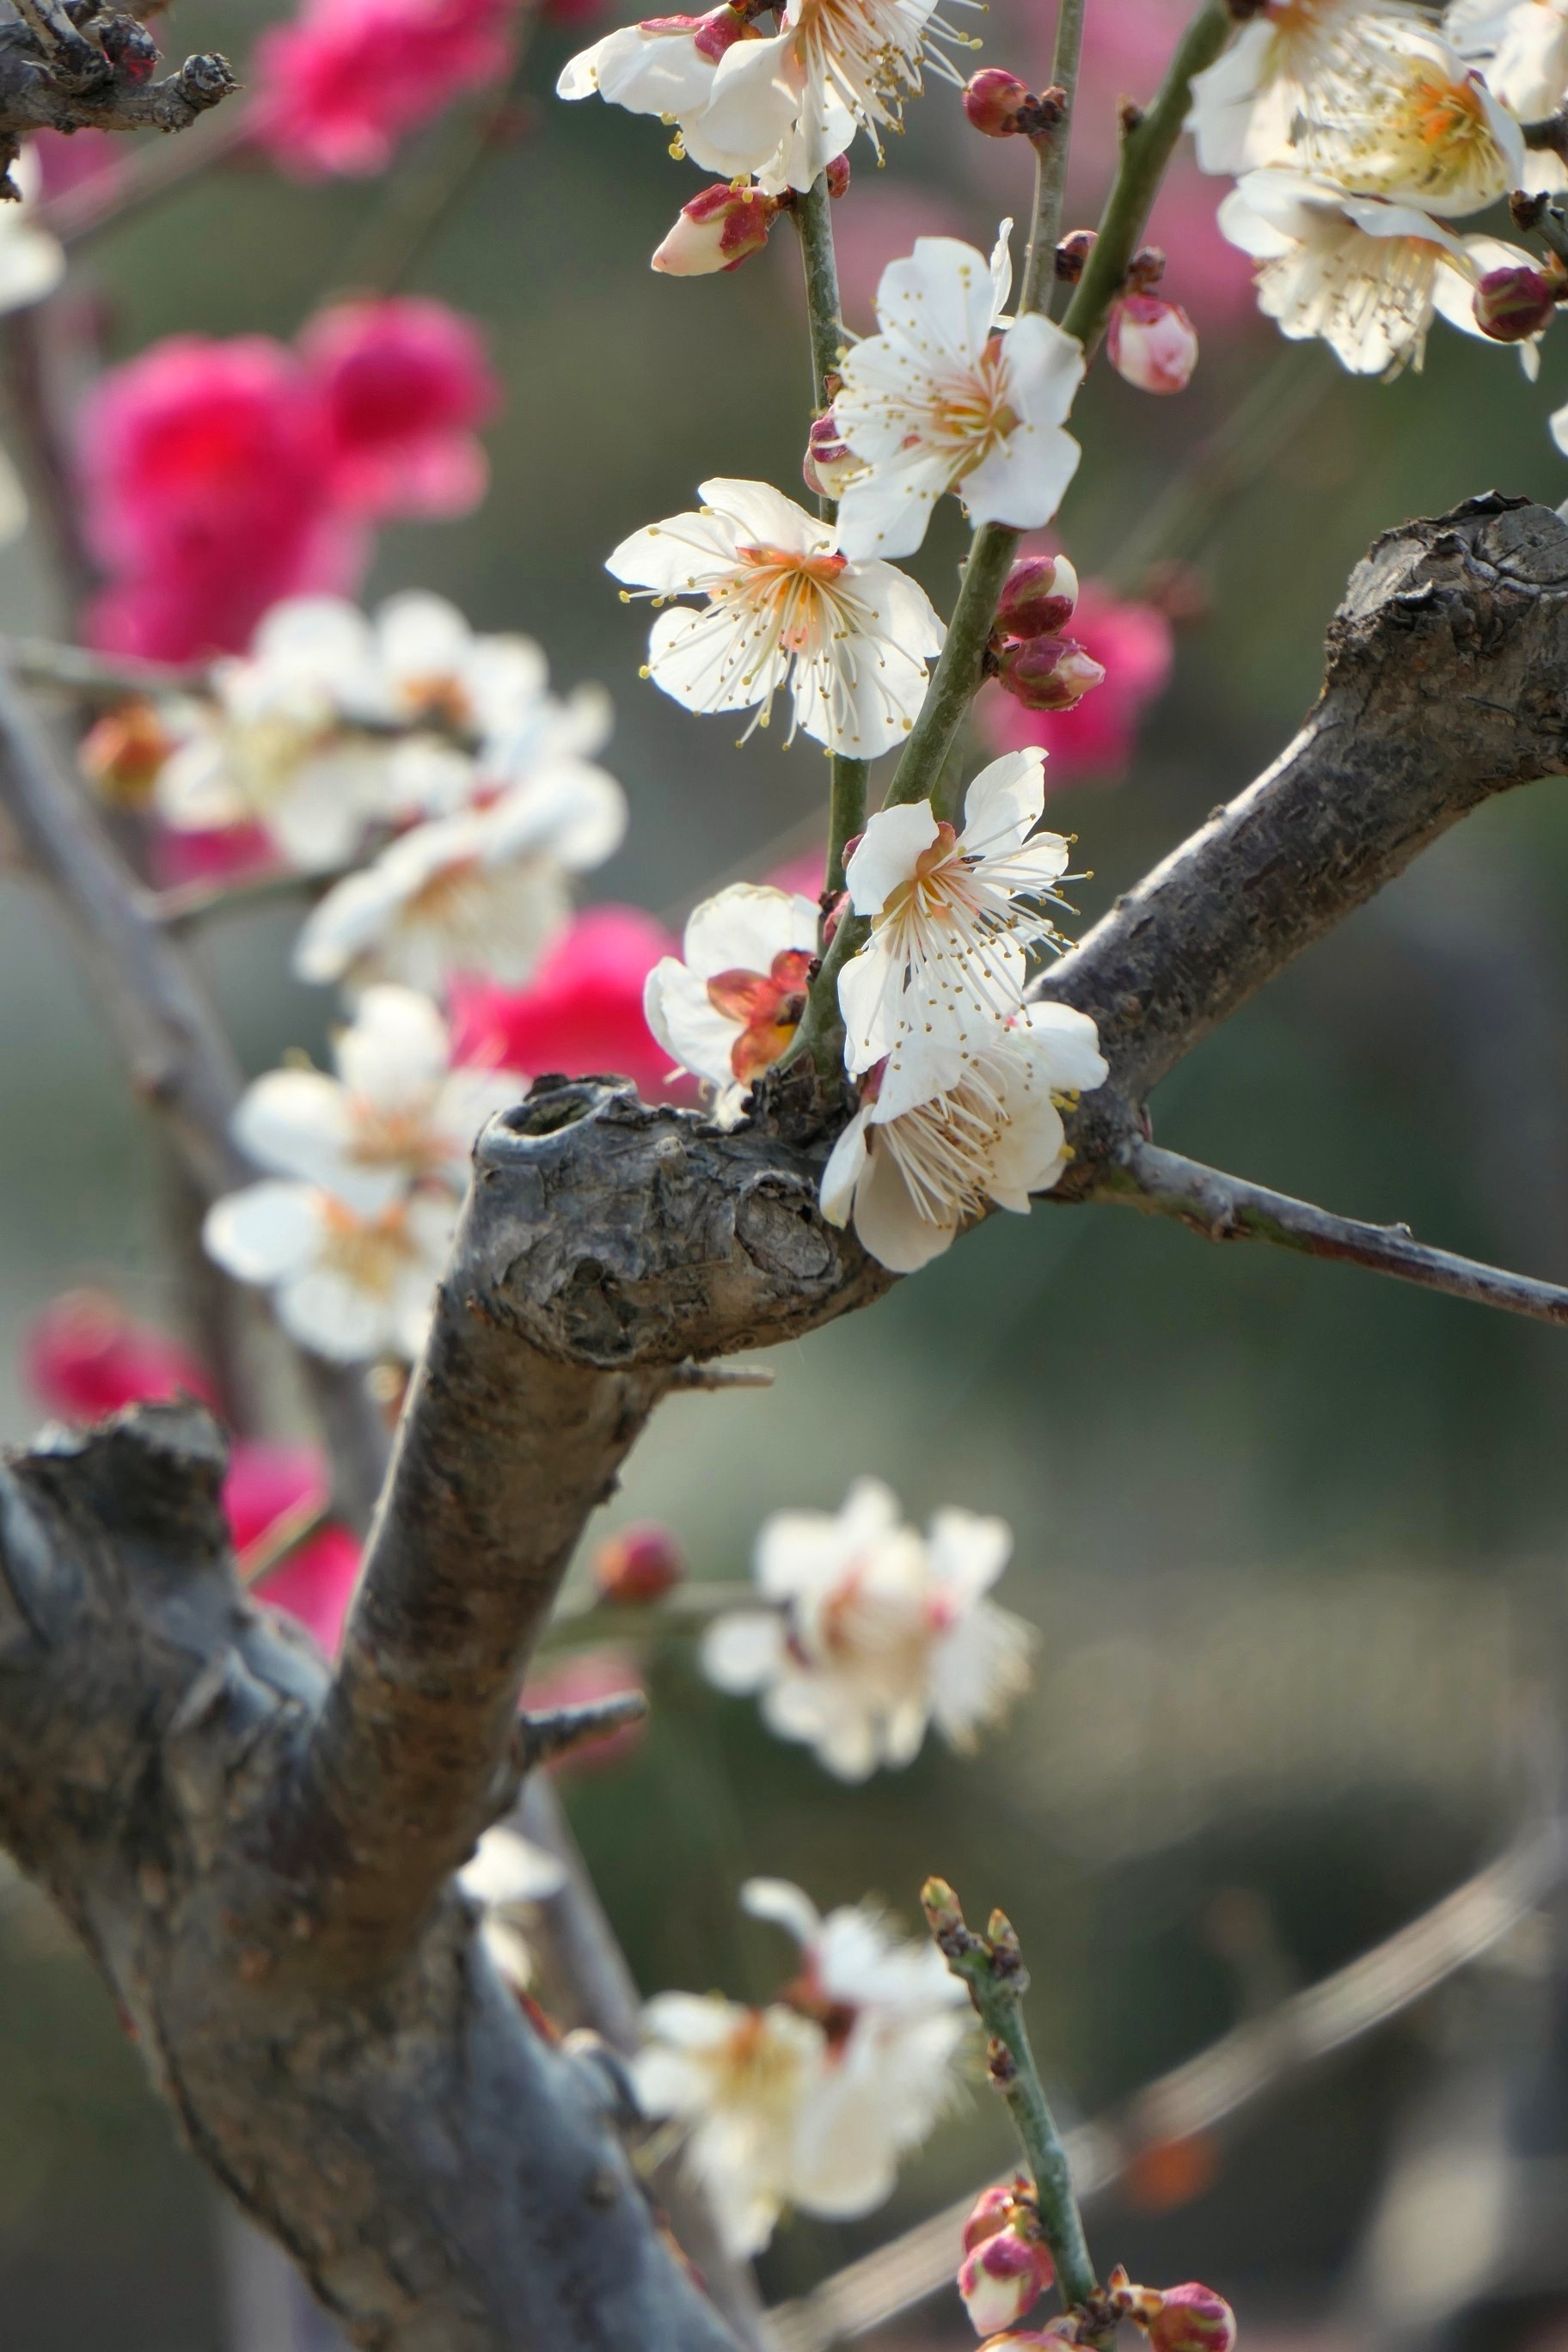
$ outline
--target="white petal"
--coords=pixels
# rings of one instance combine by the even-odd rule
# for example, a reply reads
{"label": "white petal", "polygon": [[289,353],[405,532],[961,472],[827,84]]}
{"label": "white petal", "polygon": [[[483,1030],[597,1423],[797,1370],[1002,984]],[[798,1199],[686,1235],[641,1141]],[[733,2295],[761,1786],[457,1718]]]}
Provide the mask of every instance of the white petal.
{"label": "white petal", "polygon": [[499,1907],[538,1902],[558,1893],[566,1882],[566,1870],[557,1858],[503,1824],[483,1832],[474,1855],[458,1874],[458,1885],[479,1903]]}
{"label": "white petal", "polygon": [[268,1179],[218,1200],[208,1212],[203,1224],[203,1244],[214,1260],[240,1281],[266,1286],[282,1280],[313,1263],[322,1239],[321,1194],[310,1185]]}
{"label": "white petal", "polygon": [[645,991],[645,1013],[654,1034],[683,1069],[721,1087],[735,1083],[731,1054],[741,1029],[738,1024],[718,1011],[710,1002],[706,980],[675,959],[667,957],[649,973]]}
{"label": "white petal", "polygon": [[384,1110],[420,1105],[448,1069],[449,1044],[447,1022],[437,1005],[426,996],[395,985],[368,988],[358,1001],[354,1022],[337,1037],[333,1054],[344,1086]]}
{"label": "white petal", "polygon": [[689,512],[671,517],[631,534],[616,547],[605,566],[612,576],[632,586],[668,595],[700,591],[709,581],[726,576],[735,569],[735,531],[732,524],[720,516]]}
{"label": "white petal", "polygon": [[855,1205],[855,1230],[863,1245],[877,1261],[896,1274],[916,1271],[947,1250],[956,1236],[959,1223],[955,1213],[951,1223],[936,1223],[921,1215],[891,1153],[873,1139],[869,1168],[858,1189]]}
{"label": "white petal", "polygon": [[1027,747],[992,761],[973,777],[964,794],[964,826],[959,841],[961,848],[988,856],[1022,843],[1042,814],[1045,803],[1045,754],[1039,747]]}
{"label": "white petal", "polygon": [[837,1140],[823,1172],[820,1190],[821,1211],[827,1222],[839,1228],[847,1227],[853,1209],[856,1191],[867,1166],[869,1145],[868,1134],[869,1106],[860,1108]]}
{"label": "white petal", "polygon": [[391,1205],[406,1188],[407,1177],[401,1169],[356,1164],[353,1157],[353,1131],[346,1089],[336,1080],[316,1071],[280,1068],[255,1082],[246,1092],[234,1118],[234,1133],[244,1151],[260,1165],[331,1194],[366,1215]]}
{"label": "white petal", "polygon": [[739,883],[700,903],[684,927],[683,951],[686,963],[704,979],[736,969],[767,973],[776,957],[790,950],[816,950],[818,918],[816,906],[802,896],[766,887]]}
{"label": "white petal", "polygon": [[777,1671],[785,1652],[783,1621],[775,1612],[740,1612],[718,1619],[707,1631],[701,1644],[700,1659],[703,1675],[716,1688],[736,1696],[749,1695],[763,1687]]}
{"label": "white petal", "polygon": [[939,824],[930,800],[888,806],[871,814],[846,868],[846,881],[854,912],[865,917],[879,914],[894,890],[914,877],[920,857],[938,837]]}
{"label": "white petal", "polygon": [[739,1895],[741,1907],[751,1916],[780,1926],[805,1950],[811,1947],[823,1925],[820,1913],[803,1890],[793,1883],[778,1878],[754,1877],[742,1884]]}
{"label": "white petal", "polygon": [[1004,1519],[949,1507],[935,1512],[926,1538],[932,1571],[944,1590],[966,1605],[991,1589],[1006,1566],[1014,1548],[1014,1531]]}
{"label": "white petal", "polygon": [[1037,529],[1053,519],[1076,471],[1081,453],[1079,444],[1065,431],[1021,425],[956,485],[973,527],[996,520],[1016,529]]}

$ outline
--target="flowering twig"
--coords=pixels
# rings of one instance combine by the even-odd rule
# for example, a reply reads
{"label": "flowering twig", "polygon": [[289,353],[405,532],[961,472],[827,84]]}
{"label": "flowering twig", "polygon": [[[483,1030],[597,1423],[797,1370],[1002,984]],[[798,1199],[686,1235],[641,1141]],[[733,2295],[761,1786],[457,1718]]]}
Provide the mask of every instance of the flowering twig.
{"label": "flowering twig", "polygon": [[1406,1225],[1381,1226],[1352,1220],[1202,1165],[1144,1140],[1127,1145],[1118,1165],[1107,1166],[1089,1197],[1173,1218],[1213,1241],[1258,1240],[1311,1256],[1354,1264],[1429,1289],[1558,1326],[1568,1325],[1568,1288],[1495,1268],[1417,1243]]}
{"label": "flowering twig", "polygon": [[[1562,1879],[1566,1856],[1562,1824],[1553,1820],[1525,1831],[1510,1848],[1407,1925],[1329,1976],[1233,2028],[1191,2058],[1147,2084],[1122,2105],[1065,2134],[1080,2209],[1115,2187],[1150,2149],[1189,2140],[1267,2097],[1325,2058],[1379,2030],[1499,1945]],[[799,2301],[776,2307],[769,2316],[781,2352],[817,2352],[882,2326],[952,2283],[961,2231],[974,2201],[971,2194],[837,2273]]]}
{"label": "flowering twig", "polygon": [[211,919],[250,913],[299,896],[321,896],[356,867],[347,865],[338,867],[306,870],[286,866],[272,867],[226,883],[193,882],[159,892],[153,903],[159,921],[175,932],[199,926]]}
{"label": "flowering twig", "polygon": [[1118,169],[1094,241],[1061,324],[1092,353],[1140,241],[1160,184],[1187,116],[1192,79],[1215,61],[1234,27],[1234,19],[1220,0],[1209,0],[1184,32],[1161,88],[1148,110],[1126,121]]}
{"label": "flowering twig", "polygon": [[989,2074],[1006,2102],[1037,2193],[1040,2226],[1054,2263],[1061,2293],[1069,2310],[1093,2304],[1099,2286],[1076,2198],[1068,2154],[1044,2093],[1025,2024],[1022,2004],[1029,1981],[1016,1931],[1002,1912],[993,1912],[985,1937],[968,1928],[956,1894],[945,1881],[932,1877],[922,1889],[922,1907],[933,1937],[952,1972],[966,1984],[972,2002],[987,2034]]}

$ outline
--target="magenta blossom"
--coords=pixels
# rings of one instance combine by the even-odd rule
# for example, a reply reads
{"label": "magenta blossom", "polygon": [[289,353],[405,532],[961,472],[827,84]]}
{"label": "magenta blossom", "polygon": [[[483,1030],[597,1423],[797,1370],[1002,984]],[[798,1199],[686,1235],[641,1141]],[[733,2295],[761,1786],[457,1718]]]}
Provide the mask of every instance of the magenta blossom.
{"label": "magenta blossom", "polygon": [[605,1072],[626,1076],[649,1097],[665,1093],[670,1058],[648,1031],[643,1011],[644,985],[649,971],[662,957],[679,952],[678,941],[653,918],[632,907],[605,906],[581,912],[555,945],[544,952],[529,984],[514,991],[480,980],[457,980],[451,992],[457,1061],[521,1070],[534,1076],[558,1072],[573,1077]]}
{"label": "magenta blossom", "polygon": [[1150,604],[1121,601],[1093,581],[1082,584],[1071,625],[1072,639],[1105,671],[1104,682],[1069,710],[1033,711],[995,687],[985,689],[975,709],[986,741],[998,752],[1042,743],[1049,753],[1046,772],[1047,790],[1083,781],[1116,782],[1131,765],[1143,713],[1168,684],[1173,659],[1173,631],[1168,618]]}
{"label": "magenta blossom", "polygon": [[368,516],[460,514],[479,504],[488,482],[487,459],[473,433],[499,406],[500,392],[479,327],[437,301],[416,296],[343,303],[317,316],[300,336],[299,352],[324,409],[331,496],[345,510]]}
{"label": "magenta blossom", "polygon": [[[318,1452],[308,1446],[243,1441],[234,1444],[222,1496],[236,1551],[242,1556],[263,1539],[288,1514],[324,1507],[329,1496],[326,1465]],[[258,1597],[300,1622],[330,1655],[337,1650],[359,1568],[362,1549],[355,1538],[341,1526],[328,1523],[257,1585]]]}
{"label": "magenta blossom", "polygon": [[200,1361],[177,1341],[154,1327],[135,1320],[110,1293],[83,1287],[60,1295],[27,1324],[22,1341],[23,1368],[28,1386],[47,1410],[76,1422],[92,1422],[136,1402],[170,1400],[183,1394],[210,1405],[215,1401],[211,1383]]}
{"label": "magenta blossom", "polygon": [[265,33],[257,46],[252,126],[258,142],[280,168],[298,178],[375,174],[387,169],[403,137],[439,113],[453,99],[500,76],[508,61],[507,0],[307,0],[293,22]]}

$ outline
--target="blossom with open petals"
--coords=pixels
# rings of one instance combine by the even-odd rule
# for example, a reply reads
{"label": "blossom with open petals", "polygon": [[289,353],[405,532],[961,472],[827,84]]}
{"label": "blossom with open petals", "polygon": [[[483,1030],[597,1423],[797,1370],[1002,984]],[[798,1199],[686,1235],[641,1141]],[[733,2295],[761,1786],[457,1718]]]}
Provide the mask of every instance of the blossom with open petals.
{"label": "blossom with open petals", "polygon": [[492,415],[501,397],[480,331],[474,320],[429,298],[400,296],[341,303],[317,315],[300,333],[300,351],[324,409],[330,448],[330,494],[349,510],[372,515],[454,515],[468,512],[485,494],[488,463],[474,429]]}
{"label": "blossom with open petals", "polygon": [[775,1513],[759,1536],[754,1569],[766,1610],[737,1612],[716,1620],[702,1645],[703,1671],[719,1688],[734,1693],[761,1692],[763,1718],[777,1735],[810,1744],[826,1768],[843,1780],[863,1780],[878,1765],[902,1766],[917,1754],[932,1720],[950,1746],[967,1749],[981,1727],[997,1718],[1027,1682],[1031,1629],[984,1598],[1010,1556],[1013,1537],[1004,1522],[950,1508],[937,1513],[925,1538],[900,1521],[896,1498],[876,1479],[860,1479],[837,1516],[813,1511]]}
{"label": "blossom with open petals", "polygon": [[359,1212],[308,1181],[269,1178],[219,1200],[208,1213],[202,1230],[208,1255],[237,1280],[271,1290],[279,1322],[302,1347],[329,1359],[353,1362],[391,1354],[412,1361],[422,1349],[437,1282],[446,1263],[457,1221],[458,1204],[447,1193],[418,1193],[372,1214]]}
{"label": "blossom with open petals", "polygon": [[1193,77],[1187,127],[1194,132],[1198,163],[1205,173],[1235,174],[1288,158],[1298,128],[1332,117],[1346,94],[1376,89],[1385,76],[1389,58],[1377,35],[1386,26],[1419,27],[1424,21],[1406,0],[1269,0],[1269,5],[1241,26],[1215,64]]}
{"label": "blossom with open petals", "polygon": [[1031,1005],[966,1056],[956,1082],[909,1106],[878,1096],[873,1071],[858,1109],[840,1137],[824,1171],[821,1192],[824,1217],[841,1227],[850,1223],[869,1255],[894,1272],[912,1272],[949,1248],[964,1221],[983,1215],[990,1205],[1026,1214],[1032,1195],[1053,1189],[1068,1161],[1058,1097],[1092,1090],[1108,1076],[1092,1020],[1068,1006],[1046,1003]]}
{"label": "blossom with open petals", "polygon": [[762,2009],[733,2002],[716,1993],[702,1995],[671,1991],[654,1996],[643,2011],[644,2046],[631,2066],[637,2096],[644,2112],[685,2125],[684,2161],[706,2192],[727,2251],[740,2258],[762,2251],[795,2189],[795,2148],[800,2116],[825,2061],[826,2036],[820,2024],[777,2002]]}
{"label": "blossom with open petals", "polygon": [[767,725],[774,696],[787,686],[794,696],[794,724],[834,751],[868,760],[893,747],[909,732],[922,701],[929,663],[943,644],[943,625],[918,583],[884,562],[851,562],[839,549],[836,532],[767,484],[716,478],[699,486],[703,507],[638,531],[616,547],[606,565],[613,576],[661,602],[691,594],[706,600],[700,611],[683,606],[661,612],[651,632],[647,675],[688,709],[708,712],[755,709],[755,724]]}
{"label": "blossom with open petals", "polygon": [[305,981],[341,983],[352,992],[385,978],[438,995],[453,973],[485,974],[506,984],[521,984],[570,917],[569,876],[602,862],[618,845],[626,821],[624,797],[612,778],[587,764],[560,761],[489,807],[418,825],[392,843],[370,866],[338,883],[312,911],[296,943],[293,970]]}
{"label": "blossom with open petals", "polygon": [[999,327],[1012,277],[1005,224],[990,265],[978,250],[954,238],[920,237],[911,255],[888,265],[875,299],[879,333],[853,346],[841,362],[842,388],[834,397],[833,415],[840,437],[865,467],[842,491],[838,520],[839,546],[851,558],[910,554],[921,545],[936,500],[949,490],[958,494],[974,525],[993,520],[1028,529],[1050,520],[1076,469],[1080,449],[1063,427],[1084,371],[1083,346],[1044,316],[1028,315]]}
{"label": "blossom with open petals", "polygon": [[1408,204],[1436,215],[1457,216],[1479,211],[1521,183],[1525,152],[1521,126],[1458,54],[1431,31],[1401,24],[1384,24],[1364,35],[1382,67],[1374,78],[1337,91],[1319,116],[1300,119],[1293,125],[1289,152],[1277,159],[1323,177],[1350,193]]}
{"label": "blossom with open petals", "polygon": [[784,890],[736,884],[699,905],[686,923],[681,957],[666,956],[649,971],[644,998],[647,1025],[677,1064],[714,1087],[725,1107],[735,1106],[755,1079],[786,1049],[804,1011],[809,965],[816,952],[818,912],[812,901]]}
{"label": "blossom with open petals", "polygon": [[922,64],[931,63],[956,78],[929,40],[946,29],[933,15],[933,0],[788,0],[778,32],[762,37],[734,8],[720,7],[700,17],[669,16],[622,27],[569,61],[557,82],[558,96],[575,100],[595,93],[635,112],[657,114],[679,125],[679,149],[703,168],[732,179],[753,173],[769,194],[789,187],[805,190],[861,128],[879,148],[881,130],[898,127],[903,100],[920,90]]}
{"label": "blossom with open petals", "polygon": [[400,140],[446,108],[460,92],[493,83],[508,70],[509,39],[505,0],[307,0],[293,19],[264,31],[255,51],[250,122],[256,141],[282,170],[300,179],[378,173],[388,168]]}
{"label": "blossom with open petals", "polygon": [[[1220,205],[1219,220],[1226,237],[1255,258],[1259,307],[1289,340],[1321,338],[1351,373],[1388,376],[1422,364],[1427,333],[1436,314],[1473,336],[1482,334],[1472,307],[1480,276],[1496,268],[1531,265],[1531,255],[1494,238],[1458,236],[1415,206],[1346,194],[1331,184],[1292,172],[1268,170],[1247,173]],[[1518,346],[1527,374],[1540,367],[1536,343],[1523,341]]]}
{"label": "blossom with open petals", "polygon": [[1066,838],[1053,832],[1035,832],[1045,801],[1044,751],[1029,749],[1007,754],[983,769],[967,789],[963,833],[937,818],[929,801],[886,807],[871,816],[847,867],[847,885],[855,912],[871,918],[871,937],[840,971],[837,994],[846,1026],[847,1067],[857,1075],[886,1061],[879,1098],[883,1118],[957,1079],[965,1061],[1024,1005],[1027,944],[1055,935],[1048,908],[1065,904],[1058,892],[1070,854]]}

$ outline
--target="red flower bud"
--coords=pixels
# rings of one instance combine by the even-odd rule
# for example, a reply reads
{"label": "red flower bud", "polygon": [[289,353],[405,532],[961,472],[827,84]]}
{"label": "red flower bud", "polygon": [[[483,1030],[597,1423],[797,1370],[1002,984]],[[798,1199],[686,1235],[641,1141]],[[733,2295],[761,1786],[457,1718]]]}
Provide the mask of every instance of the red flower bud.
{"label": "red flower bud", "polygon": [[1147,293],[1134,293],[1117,300],[1112,306],[1107,337],[1107,352],[1112,365],[1122,377],[1139,389],[1156,394],[1172,394],[1184,390],[1197,362],[1198,341],[1190,320],[1183,309]]}
{"label": "red flower bud", "polygon": [[1074,568],[1064,556],[1037,556],[1020,559],[1014,564],[999,600],[995,627],[1003,637],[1025,638],[1059,635],[1073,614],[1078,600],[1079,583]]}
{"label": "red flower bud", "polygon": [[974,74],[965,87],[963,102],[965,113],[972,125],[984,135],[996,138],[1016,135],[1026,127],[1023,120],[1035,105],[1030,89],[1017,76],[999,68],[984,68]]}
{"label": "red flower bud", "polygon": [[983,2336],[1009,2327],[1030,2309],[1055,2275],[1050,2255],[1044,2244],[1009,2225],[974,2246],[966,2255],[957,2275],[959,2292],[976,2331]]}
{"label": "red flower bud", "polygon": [[805,485],[818,496],[837,499],[853,478],[864,470],[864,464],[843,441],[832,409],[813,422],[802,469]]}
{"label": "red flower bud", "polygon": [[841,153],[828,161],[825,167],[827,193],[830,198],[837,199],[847,193],[850,184],[851,168],[848,154]]}
{"label": "red flower bud", "polygon": [[1195,2282],[1160,2291],[1160,2309],[1143,2324],[1152,2352],[1231,2352],[1237,2339],[1237,2323],[1231,2305],[1212,2290]]}
{"label": "red flower bud", "polygon": [[999,655],[999,679],[1004,688],[1029,709],[1044,711],[1068,709],[1105,679],[1106,670],[1079,644],[1052,635],[1004,643]]}
{"label": "red flower bud", "polygon": [[679,1585],[685,1575],[685,1559],[674,1535],[661,1525],[647,1523],[628,1528],[601,1543],[594,1556],[591,1573],[602,1601],[632,1607],[659,1601]]}
{"label": "red flower bud", "polygon": [[736,188],[727,182],[711,184],[683,207],[677,221],[652,257],[652,268],[666,274],[687,275],[707,274],[731,269],[764,247],[780,207],[778,200],[750,187]]}
{"label": "red flower bud", "polygon": [[1489,338],[1506,342],[1527,341],[1549,325],[1556,307],[1552,285],[1542,272],[1522,265],[1498,268],[1482,275],[1475,290],[1472,308],[1477,323]]}

